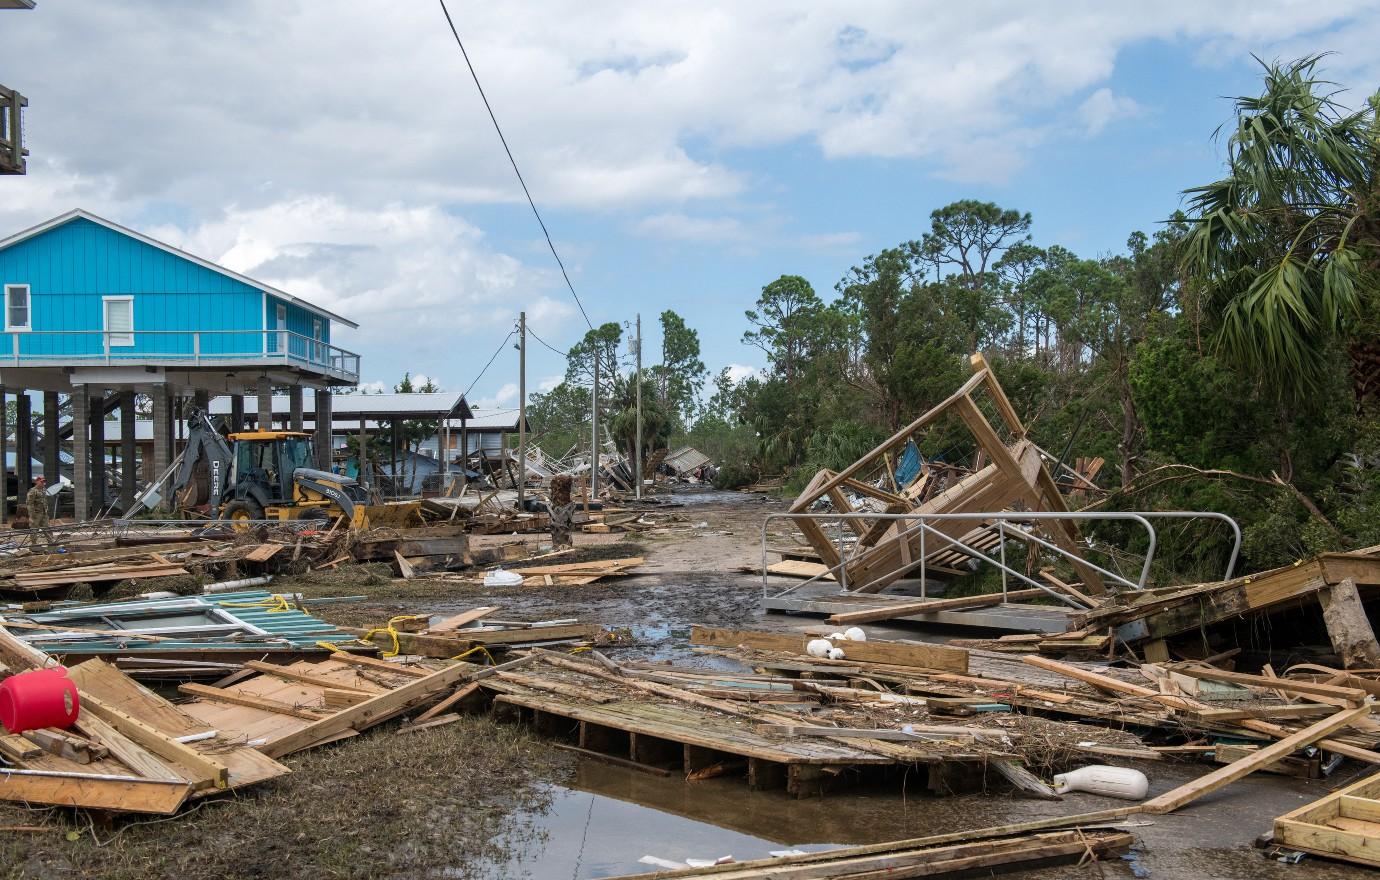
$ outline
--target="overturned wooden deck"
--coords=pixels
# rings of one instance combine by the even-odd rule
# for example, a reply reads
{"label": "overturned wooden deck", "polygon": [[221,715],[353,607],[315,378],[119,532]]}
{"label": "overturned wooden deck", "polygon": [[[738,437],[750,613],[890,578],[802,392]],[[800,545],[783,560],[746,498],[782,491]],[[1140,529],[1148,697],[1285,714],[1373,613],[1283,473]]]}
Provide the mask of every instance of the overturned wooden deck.
{"label": "overturned wooden deck", "polygon": [[942,793],[980,783],[986,763],[993,759],[1017,759],[1003,748],[958,739],[890,742],[860,739],[852,743],[837,737],[783,735],[763,729],[784,721],[809,725],[809,715],[769,702],[728,703],[693,691],[631,679],[611,682],[569,660],[560,669],[497,675],[482,682],[496,712],[533,726],[536,731],[596,757],[663,775],[683,774],[692,780],[717,776],[741,777],[755,790],[783,790],[795,797],[812,796],[865,780],[875,781],[928,771],[921,779],[934,791]]}

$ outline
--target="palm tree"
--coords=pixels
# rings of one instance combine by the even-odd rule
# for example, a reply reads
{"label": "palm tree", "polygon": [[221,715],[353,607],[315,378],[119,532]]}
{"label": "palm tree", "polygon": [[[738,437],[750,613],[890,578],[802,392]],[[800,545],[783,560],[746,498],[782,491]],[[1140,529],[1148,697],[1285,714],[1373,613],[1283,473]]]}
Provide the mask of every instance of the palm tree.
{"label": "palm tree", "polygon": [[1320,55],[1287,63],[1265,64],[1264,94],[1235,100],[1235,128],[1228,141],[1227,175],[1219,181],[1187,190],[1192,225],[1184,250],[1184,270],[1204,287],[1206,313],[1218,322],[1218,342],[1227,355],[1293,400],[1303,399],[1323,386],[1331,345],[1344,341],[1352,358],[1358,404],[1375,393],[1380,375],[1380,346],[1365,327],[1374,313],[1380,266],[1380,192],[1377,188],[1379,94],[1359,110],[1343,107],[1329,84],[1315,76]]}

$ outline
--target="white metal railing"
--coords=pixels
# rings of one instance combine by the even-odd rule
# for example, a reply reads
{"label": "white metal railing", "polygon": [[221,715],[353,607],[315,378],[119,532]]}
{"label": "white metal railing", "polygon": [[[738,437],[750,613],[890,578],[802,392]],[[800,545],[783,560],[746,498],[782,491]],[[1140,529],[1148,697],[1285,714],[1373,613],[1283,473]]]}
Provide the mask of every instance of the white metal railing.
{"label": "white metal railing", "polygon": [[[1234,542],[1223,580],[1231,580],[1243,542],[1239,523],[1224,513],[1203,511],[1059,512],[1003,512],[955,513],[772,513],[764,518],[761,532],[763,598],[778,598],[833,575],[843,592],[848,592],[848,568],[858,557],[874,548],[843,540],[845,522],[871,520],[899,522],[900,532],[886,540],[910,541],[918,537],[919,551],[915,559],[887,575],[896,579],[919,569],[920,598],[927,598],[927,569],[933,553],[956,551],[992,565],[1001,572],[1003,597],[1008,591],[1008,578],[1013,577],[1071,606],[1082,608],[1074,599],[1008,565],[1005,551],[1008,540],[1028,541],[1073,563],[1097,572],[1121,587],[1138,590],[1145,588],[1158,543],[1157,533],[1149,520],[1156,518],[1190,519],[1205,518],[1225,522],[1233,532]],[[1036,535],[1033,523],[1045,522],[1129,521],[1144,527],[1148,542],[1138,579],[1134,582]],[[776,519],[835,521],[837,528],[837,554],[840,562],[772,596],[768,582],[768,524]],[[950,536],[934,528],[929,522],[967,521],[984,530],[997,530],[996,558],[963,540],[964,536]],[[927,536],[932,543],[927,551]]]}
{"label": "white metal railing", "polygon": [[0,364],[25,365],[48,365],[59,363],[121,364],[151,362],[214,366],[237,363],[254,364],[273,363],[317,369],[331,376],[353,381],[359,380],[360,355],[325,342],[287,330],[216,330],[176,331],[129,330],[125,331],[31,331],[9,332],[8,352],[0,355]]}

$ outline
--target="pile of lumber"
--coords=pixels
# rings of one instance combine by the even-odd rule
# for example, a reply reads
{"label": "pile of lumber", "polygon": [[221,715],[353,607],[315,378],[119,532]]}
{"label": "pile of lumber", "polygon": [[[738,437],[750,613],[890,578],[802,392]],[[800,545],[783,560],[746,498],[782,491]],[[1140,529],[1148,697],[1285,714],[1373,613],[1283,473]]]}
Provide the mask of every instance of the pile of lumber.
{"label": "pile of lumber", "polygon": [[540,621],[499,620],[493,617],[501,609],[497,606],[485,606],[467,610],[435,622],[427,615],[396,617],[381,627],[349,630],[383,649],[386,655],[404,655],[446,659],[474,653],[480,648],[491,653],[525,648],[562,646],[568,648],[584,647],[603,639],[605,632],[600,625],[581,623],[575,618]]}
{"label": "pile of lumber", "polygon": [[1309,748],[1380,766],[1380,722],[1372,717],[1375,696],[1380,696],[1380,673],[1338,670],[1306,664],[1282,675],[1241,673],[1198,662],[1143,664],[1135,670],[1120,670],[1029,655],[1017,657],[970,649],[970,669],[961,674],[879,659],[872,650],[897,651],[884,642],[842,643],[853,651],[846,660],[828,660],[807,656],[782,639],[799,640],[797,636],[746,631],[729,632],[696,628],[693,641],[753,666],[760,674],[842,677],[854,687],[869,686],[928,701],[979,701],[984,712],[1001,705],[1028,714],[1145,731],[1145,739],[1128,747],[1098,745],[1088,753],[1155,760],[1167,755],[1196,754],[1228,763],[1185,785],[1144,802],[1140,809],[1158,813],[1173,811],[1258,769],[1290,774],[1312,761],[1293,758]]}

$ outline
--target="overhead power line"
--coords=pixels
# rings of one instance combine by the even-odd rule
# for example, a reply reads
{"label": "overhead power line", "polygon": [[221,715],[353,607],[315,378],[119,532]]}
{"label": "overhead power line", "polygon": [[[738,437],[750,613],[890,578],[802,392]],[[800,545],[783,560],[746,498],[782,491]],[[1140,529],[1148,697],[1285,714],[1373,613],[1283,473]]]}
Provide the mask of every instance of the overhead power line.
{"label": "overhead power line", "polygon": [[594,329],[587,313],[573,285],[519,168],[466,50],[444,0],[438,0],[477,89],[533,213],[543,233],[548,246],[560,269],[563,278],[589,328]]}
{"label": "overhead power line", "polygon": [[487,370],[494,362],[503,349],[516,333],[516,330],[512,330],[500,344],[484,367],[472,382],[462,395],[462,397],[467,397],[474,387],[483,377]]}
{"label": "overhead power line", "polygon": [[568,353],[558,350],[535,333],[529,323],[527,329],[527,333],[538,341],[542,345],[554,353],[563,358],[568,359]]}

